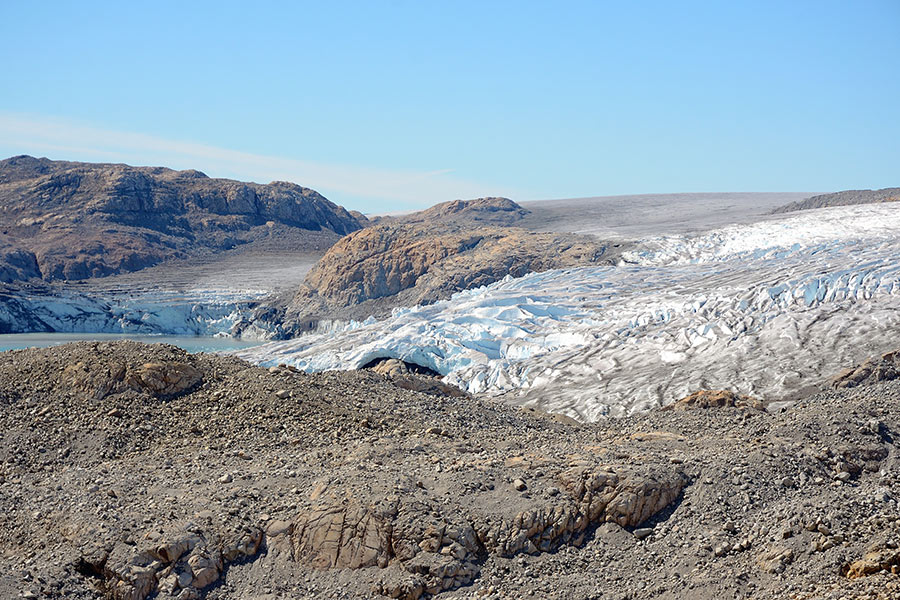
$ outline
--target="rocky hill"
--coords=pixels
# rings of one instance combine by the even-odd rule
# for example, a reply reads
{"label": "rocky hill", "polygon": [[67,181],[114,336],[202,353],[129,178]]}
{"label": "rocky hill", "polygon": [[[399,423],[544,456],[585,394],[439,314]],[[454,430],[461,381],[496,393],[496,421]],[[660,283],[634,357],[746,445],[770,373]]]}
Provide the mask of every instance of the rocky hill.
{"label": "rocky hill", "polygon": [[[288,598],[546,598],[550,599],[625,598],[889,599],[899,595],[900,465],[896,444],[900,431],[899,384],[882,368],[880,381],[854,376],[855,386],[814,395],[785,410],[768,413],[759,404],[716,391],[689,399],[678,408],[586,425],[425,385],[409,389],[417,370],[377,364],[378,371],[303,374],[286,367],[260,368],[230,357],[187,354],[171,346],[84,342],[63,347],[0,353],[0,597],[277,599]],[[894,355],[869,362],[868,371]]]}
{"label": "rocky hill", "polygon": [[445,205],[426,221],[381,224],[352,233],[333,245],[311,271],[287,309],[286,320],[302,329],[304,323],[312,325],[324,318],[357,318],[388,313],[393,306],[425,304],[448,298],[456,292],[494,283],[508,276],[519,277],[528,273],[583,265],[614,262],[622,248],[590,236],[570,234],[536,233],[513,227],[481,226],[460,223],[453,218],[442,220],[448,213]]}
{"label": "rocky hill", "polygon": [[397,216],[373,216],[369,218],[369,225],[380,225],[406,223],[451,224],[471,226],[512,226],[529,215],[530,211],[509,199],[500,197],[485,197],[468,200],[456,200],[440,203],[424,210]]}
{"label": "rocky hill", "polygon": [[448,202],[440,203],[425,210],[408,215],[399,219],[405,223],[424,223],[435,224],[442,223],[462,225],[483,225],[510,226],[519,221],[529,214],[528,210],[507,198],[488,197],[469,200],[456,200]]}
{"label": "rocky hill", "polygon": [[253,242],[296,249],[306,244],[322,247],[361,227],[365,219],[352,215],[312,190],[291,183],[276,182],[265,185],[210,178],[197,171],[176,171],[159,167],[132,167],[127,165],[67,162],[19,156],[0,161],[0,281],[6,282],[39,278],[45,280],[77,280],[134,271],[174,258],[182,258],[205,252],[218,252]]}
{"label": "rocky hill", "polygon": [[828,207],[890,202],[900,201],[900,188],[885,188],[877,190],[850,190],[814,196],[803,200],[790,203],[775,209],[773,214]]}

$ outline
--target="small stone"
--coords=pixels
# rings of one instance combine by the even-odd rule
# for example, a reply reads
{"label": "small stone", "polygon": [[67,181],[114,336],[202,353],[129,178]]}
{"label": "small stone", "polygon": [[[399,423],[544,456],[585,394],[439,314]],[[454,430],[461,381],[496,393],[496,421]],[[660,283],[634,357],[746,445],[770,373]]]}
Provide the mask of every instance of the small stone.
{"label": "small stone", "polygon": [[286,534],[291,531],[291,525],[288,521],[273,520],[266,526],[266,535],[271,538]]}
{"label": "small stone", "polygon": [[187,588],[191,583],[193,579],[193,575],[190,571],[186,571],[179,572],[177,576],[177,580],[179,588]]}
{"label": "small stone", "polygon": [[642,540],[648,537],[654,533],[654,528],[640,528],[635,530],[634,530],[633,534],[636,539]]}
{"label": "small stone", "polygon": [[275,394],[277,398],[282,399],[286,399],[290,398],[291,394],[292,393],[288,390],[282,389],[283,390],[278,390]]}
{"label": "small stone", "polygon": [[228,473],[218,478],[218,482],[221,483],[231,483],[233,480],[232,474]]}
{"label": "small stone", "polygon": [[780,482],[780,484],[784,487],[794,487],[795,483],[793,479],[790,477],[784,477]]}
{"label": "small stone", "polygon": [[123,416],[123,412],[118,408],[114,408],[107,412],[107,416],[114,417],[119,417]]}
{"label": "small stone", "polygon": [[817,527],[817,531],[823,535],[827,536],[831,536],[832,532],[831,531],[828,527],[823,524],[819,524]]}
{"label": "small stone", "polygon": [[523,491],[527,489],[527,486],[524,480],[517,478],[512,482],[513,484],[514,489],[518,491]]}

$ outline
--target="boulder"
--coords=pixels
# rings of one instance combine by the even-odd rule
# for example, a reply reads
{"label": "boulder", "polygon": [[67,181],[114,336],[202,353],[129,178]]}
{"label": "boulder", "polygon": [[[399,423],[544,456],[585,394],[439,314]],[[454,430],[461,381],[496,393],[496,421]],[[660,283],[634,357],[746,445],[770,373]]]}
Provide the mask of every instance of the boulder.
{"label": "boulder", "polygon": [[883,354],[879,357],[870,358],[859,365],[841,372],[831,380],[831,388],[842,389],[875,384],[900,378],[900,350]]}
{"label": "boulder", "polygon": [[860,559],[846,565],[842,569],[843,574],[850,579],[854,579],[871,575],[884,571],[896,573],[900,566],[900,550],[884,546],[880,546],[873,549],[868,552]]}
{"label": "boulder", "polygon": [[134,364],[129,361],[117,359],[98,350],[96,345],[85,344],[85,348],[92,348],[96,351],[86,351],[79,360],[66,366],[63,370],[61,379],[64,384],[98,401],[111,394],[117,394],[130,390],[158,398],[179,396],[191,390],[202,381],[202,373],[189,363],[175,360]]}
{"label": "boulder", "polygon": [[736,394],[728,390],[700,390],[690,395],[662,408],[662,410],[671,410],[680,411],[728,407],[759,410],[763,410],[763,403],[749,396]]}

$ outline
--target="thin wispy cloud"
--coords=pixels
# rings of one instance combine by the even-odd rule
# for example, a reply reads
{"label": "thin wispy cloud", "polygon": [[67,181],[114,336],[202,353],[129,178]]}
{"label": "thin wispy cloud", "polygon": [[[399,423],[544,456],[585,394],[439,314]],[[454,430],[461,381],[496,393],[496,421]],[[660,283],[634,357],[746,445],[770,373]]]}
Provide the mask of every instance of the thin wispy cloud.
{"label": "thin wispy cloud", "polygon": [[367,210],[393,209],[421,207],[456,198],[470,198],[489,195],[510,195],[512,190],[502,190],[455,176],[453,168],[424,171],[376,168],[354,165],[326,163],[250,153],[199,143],[165,138],[141,133],[112,130],[59,118],[0,112],[0,147],[10,148],[22,153],[47,154],[54,158],[72,160],[94,160],[142,165],[158,165],[181,169],[194,168],[216,177],[227,177],[262,182],[278,180],[291,181],[318,190],[336,202]]}

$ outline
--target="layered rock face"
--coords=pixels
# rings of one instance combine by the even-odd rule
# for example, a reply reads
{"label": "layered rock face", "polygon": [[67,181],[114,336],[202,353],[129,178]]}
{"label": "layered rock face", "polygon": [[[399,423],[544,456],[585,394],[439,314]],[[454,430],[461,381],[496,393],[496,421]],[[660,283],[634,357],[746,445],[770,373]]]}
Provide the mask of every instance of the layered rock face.
{"label": "layered rock face", "polygon": [[68,162],[18,156],[0,162],[0,281],[14,281],[40,277],[46,280],[76,280],[138,270],[174,257],[189,256],[195,252],[223,250],[254,241],[288,238],[294,246],[304,231],[329,232],[333,239],[360,228],[365,218],[356,217],[313,191],[291,183],[277,182],[266,185],[211,178],[197,171],[174,171],[166,168]]}

